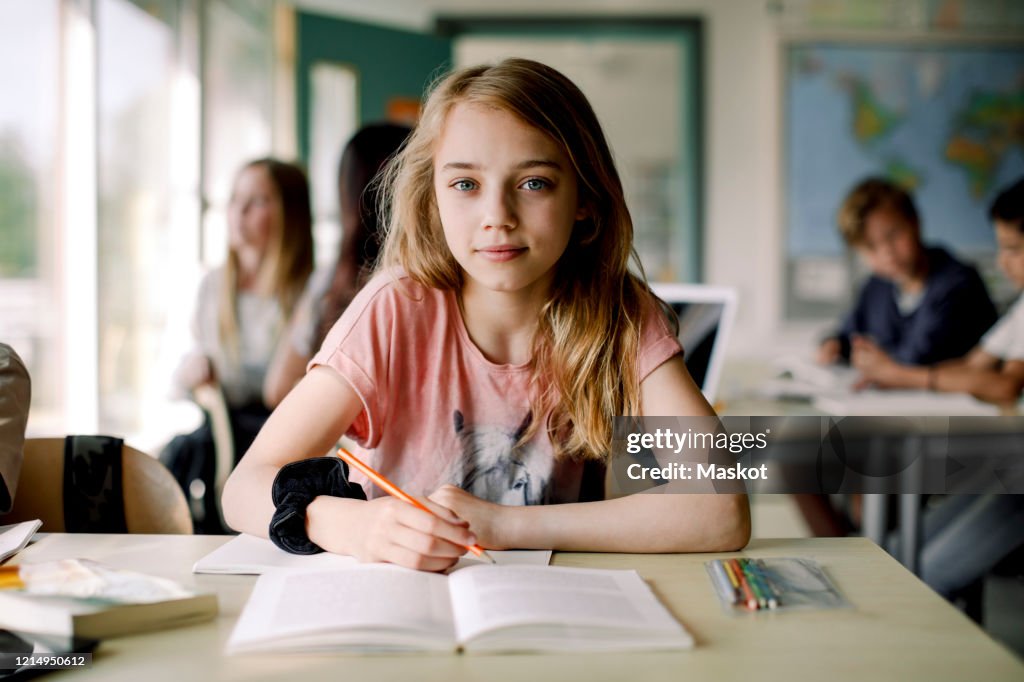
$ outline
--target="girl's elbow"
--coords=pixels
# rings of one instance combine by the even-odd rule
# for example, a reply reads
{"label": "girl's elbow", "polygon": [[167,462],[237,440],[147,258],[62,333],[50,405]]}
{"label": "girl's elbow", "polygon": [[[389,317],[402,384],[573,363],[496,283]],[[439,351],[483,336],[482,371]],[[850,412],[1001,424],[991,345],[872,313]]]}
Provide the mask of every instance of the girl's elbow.
{"label": "girl's elbow", "polygon": [[721,552],[741,550],[748,544],[751,536],[751,520],[749,504],[747,495],[719,495],[721,508],[718,515],[719,521],[714,535],[710,540],[710,546],[706,551],[717,551]]}
{"label": "girl's elbow", "polygon": [[237,531],[241,530],[239,521],[242,516],[241,509],[242,503],[236,468],[226,480],[222,491],[220,503],[225,523],[233,530]]}

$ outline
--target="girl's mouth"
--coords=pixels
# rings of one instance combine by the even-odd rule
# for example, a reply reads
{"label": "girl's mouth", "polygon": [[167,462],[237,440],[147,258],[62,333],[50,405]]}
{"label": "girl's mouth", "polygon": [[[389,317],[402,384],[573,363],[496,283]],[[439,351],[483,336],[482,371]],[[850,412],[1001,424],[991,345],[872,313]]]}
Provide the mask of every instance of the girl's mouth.
{"label": "girl's mouth", "polygon": [[478,254],[493,262],[506,262],[515,259],[527,251],[527,247],[499,246],[476,250]]}

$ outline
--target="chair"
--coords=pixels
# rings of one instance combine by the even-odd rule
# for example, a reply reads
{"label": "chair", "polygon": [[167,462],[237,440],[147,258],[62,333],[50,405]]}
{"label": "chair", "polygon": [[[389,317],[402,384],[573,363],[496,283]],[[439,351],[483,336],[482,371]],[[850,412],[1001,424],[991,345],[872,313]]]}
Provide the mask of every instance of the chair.
{"label": "chair", "polygon": [[[192,523],[185,497],[170,472],[156,459],[116,439],[99,436],[80,436],[67,438],[30,438],[25,441],[23,464],[12,511],[0,517],[0,522],[5,524],[40,518],[43,532],[118,532],[164,534],[192,534]],[[118,518],[121,529],[112,531],[109,524],[100,519],[94,522],[97,515]],[[112,492],[90,509],[91,496]],[[123,509],[111,509],[110,500],[122,500]],[[73,461],[73,471],[66,471],[65,461]],[[119,446],[121,457],[115,457]]]}
{"label": "chair", "polygon": [[218,514],[218,520],[223,528],[227,528],[220,503],[224,486],[235,465],[235,447],[229,412],[223,391],[218,384],[206,383],[193,389],[193,398],[209,417],[216,455],[213,480],[214,486],[212,493],[203,486],[189,486],[189,503],[192,508],[193,518],[201,519],[205,513],[204,498],[207,493],[214,495],[214,507]]}

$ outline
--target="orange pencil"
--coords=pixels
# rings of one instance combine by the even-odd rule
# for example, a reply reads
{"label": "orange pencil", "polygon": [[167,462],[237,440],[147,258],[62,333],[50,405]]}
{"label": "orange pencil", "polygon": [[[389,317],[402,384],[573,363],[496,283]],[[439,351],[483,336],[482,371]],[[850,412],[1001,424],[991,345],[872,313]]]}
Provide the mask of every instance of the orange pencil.
{"label": "orange pencil", "polygon": [[[434,515],[432,511],[413,497],[409,495],[374,469],[370,467],[344,448],[339,446],[337,454],[342,459],[365,475],[379,487],[389,494],[429,514]],[[467,545],[467,549],[480,558],[493,564],[497,563],[484,549],[477,544]]]}

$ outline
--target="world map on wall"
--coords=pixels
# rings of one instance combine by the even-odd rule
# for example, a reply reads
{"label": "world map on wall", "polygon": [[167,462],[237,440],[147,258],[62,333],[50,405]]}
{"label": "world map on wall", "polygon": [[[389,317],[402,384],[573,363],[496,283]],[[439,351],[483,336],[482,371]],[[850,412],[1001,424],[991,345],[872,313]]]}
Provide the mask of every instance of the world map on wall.
{"label": "world map on wall", "polygon": [[1007,47],[843,45],[826,43],[804,43],[786,48],[785,134],[787,232],[787,249],[790,256],[835,256],[844,250],[835,225],[835,214],[846,193],[859,180],[870,175],[886,176],[912,191],[920,211],[926,240],[973,252],[991,251],[995,242],[987,216],[988,206],[999,190],[1024,175],[1024,49]]}

